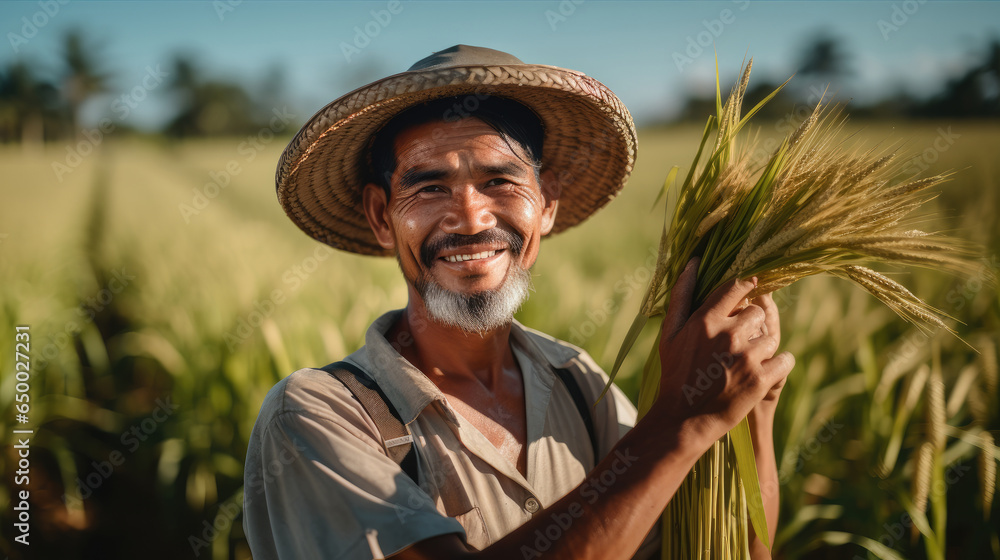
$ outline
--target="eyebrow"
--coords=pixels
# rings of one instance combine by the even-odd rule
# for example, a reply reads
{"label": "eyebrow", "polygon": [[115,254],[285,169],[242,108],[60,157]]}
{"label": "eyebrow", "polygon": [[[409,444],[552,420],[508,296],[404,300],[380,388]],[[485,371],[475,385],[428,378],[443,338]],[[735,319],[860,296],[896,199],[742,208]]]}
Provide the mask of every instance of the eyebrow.
{"label": "eyebrow", "polygon": [[[434,181],[446,178],[452,174],[452,171],[441,169],[427,169],[423,170],[412,168],[403,173],[400,179],[400,190],[404,191],[420,183],[427,181]],[[518,178],[524,178],[529,175],[523,167],[512,162],[493,165],[478,165],[473,168],[473,172],[478,175],[506,175]]]}
{"label": "eyebrow", "polygon": [[524,168],[512,162],[494,165],[476,166],[475,170],[478,174],[491,175],[509,175],[519,178],[523,178],[527,176]]}
{"label": "eyebrow", "polygon": [[404,172],[400,180],[401,185],[400,190],[407,190],[415,185],[425,181],[432,181],[444,178],[448,176],[449,172],[444,170],[438,169],[420,170],[412,168]]}

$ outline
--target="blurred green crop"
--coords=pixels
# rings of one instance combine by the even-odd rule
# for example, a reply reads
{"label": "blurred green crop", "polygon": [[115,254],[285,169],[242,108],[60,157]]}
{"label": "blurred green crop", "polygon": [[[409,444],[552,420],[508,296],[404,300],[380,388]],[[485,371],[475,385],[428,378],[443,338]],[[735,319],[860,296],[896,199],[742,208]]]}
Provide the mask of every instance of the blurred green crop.
{"label": "blurred green crop", "polygon": [[[276,381],[298,368],[325,365],[360,347],[369,322],[385,311],[405,305],[406,292],[394,260],[360,257],[331,250],[302,234],[285,216],[274,198],[273,168],[286,139],[276,139],[252,154],[239,150],[241,139],[165,143],[155,140],[110,138],[58,181],[51,162],[65,160],[66,146],[0,146],[3,180],[0,210],[0,376],[0,425],[6,433],[0,503],[11,503],[17,466],[12,429],[31,428],[31,547],[14,544],[12,508],[2,510],[2,553],[12,558],[250,558],[241,527],[242,468],[248,438],[264,394]],[[783,393],[776,429],[782,508],[775,553],[778,558],[840,558],[868,553],[852,542],[879,543],[905,557],[924,557],[926,534],[908,519],[914,451],[926,437],[926,392],[915,385],[922,365],[932,367],[936,354],[946,390],[948,437],[942,465],[943,481],[931,488],[929,518],[946,507],[948,557],[1000,557],[996,541],[997,510],[986,520],[976,460],[983,430],[1000,436],[996,383],[997,342],[1000,337],[1000,303],[995,289],[975,277],[957,279],[927,271],[904,279],[915,294],[964,322],[955,329],[975,350],[947,333],[920,334],[860,290],[829,278],[808,279],[775,295],[783,320],[783,345],[797,356],[797,364]],[[652,273],[662,217],[649,211],[670,166],[692,160],[701,129],[682,127],[642,131],[637,169],[622,196],[588,222],[545,242],[533,275],[536,292],[517,316],[523,323],[586,348],[603,367],[609,368]],[[852,128],[876,141],[901,138],[931,171],[960,170],[935,203],[949,222],[929,225],[972,238],[987,247],[983,266],[996,269],[1000,239],[997,217],[1000,126],[968,122],[891,126],[880,122]],[[14,327],[30,324],[32,368],[29,424],[14,424]],[[642,355],[625,361],[617,382],[635,398]],[[934,143],[948,130],[952,144]],[[637,344],[649,344],[654,332],[646,332]]]}

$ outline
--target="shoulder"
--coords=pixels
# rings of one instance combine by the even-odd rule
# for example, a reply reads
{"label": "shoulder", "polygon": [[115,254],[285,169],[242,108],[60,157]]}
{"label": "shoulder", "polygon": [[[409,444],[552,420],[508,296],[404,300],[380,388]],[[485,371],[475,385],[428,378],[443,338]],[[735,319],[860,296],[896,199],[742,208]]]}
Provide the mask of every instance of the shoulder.
{"label": "shoulder", "polygon": [[332,375],[322,370],[306,368],[296,371],[279,381],[267,393],[261,406],[255,429],[263,435],[276,424],[298,423],[306,419],[313,426],[347,431],[360,438],[367,440],[378,440],[377,429],[369,415],[347,387]]}

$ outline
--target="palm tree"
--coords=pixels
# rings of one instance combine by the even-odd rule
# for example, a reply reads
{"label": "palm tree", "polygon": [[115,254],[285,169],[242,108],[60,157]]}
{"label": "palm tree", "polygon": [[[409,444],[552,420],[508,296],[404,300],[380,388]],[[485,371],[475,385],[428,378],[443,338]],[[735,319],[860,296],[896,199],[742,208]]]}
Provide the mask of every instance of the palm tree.
{"label": "palm tree", "polygon": [[70,117],[71,134],[75,134],[79,129],[79,109],[91,97],[108,91],[109,74],[102,69],[97,61],[100,48],[92,44],[85,39],[81,31],[75,29],[68,32],[63,39],[63,54],[64,71],[62,83],[62,91],[68,106]]}
{"label": "palm tree", "polygon": [[164,130],[168,136],[178,138],[247,133],[259,128],[253,119],[254,108],[250,96],[241,85],[222,79],[206,79],[198,66],[188,55],[176,55],[172,63],[171,80],[168,87],[174,98],[178,111],[167,124]]}
{"label": "palm tree", "polygon": [[46,121],[53,122],[57,115],[57,92],[53,85],[38,78],[35,73],[34,66],[22,60],[9,62],[0,72],[0,141],[21,141],[25,146],[41,144],[45,140]]}

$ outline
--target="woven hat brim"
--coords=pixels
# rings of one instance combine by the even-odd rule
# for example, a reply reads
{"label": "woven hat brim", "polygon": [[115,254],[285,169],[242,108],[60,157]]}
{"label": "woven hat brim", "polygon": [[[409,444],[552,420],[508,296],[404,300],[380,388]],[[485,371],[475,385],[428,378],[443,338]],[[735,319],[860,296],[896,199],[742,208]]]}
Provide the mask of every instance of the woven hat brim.
{"label": "woven hat brim", "polygon": [[[556,221],[550,234],[558,233],[581,222],[618,195],[632,170],[636,153],[636,135],[632,118],[622,102],[606,86],[580,72],[544,65],[514,65],[506,66],[464,66],[424,72],[406,72],[389,77],[345,95],[324,107],[305,124],[282,153],[276,173],[277,199],[291,219],[311,237],[336,248],[360,254],[386,256],[393,254],[379,246],[366,220],[362,206],[361,192],[366,180],[365,152],[370,138],[395,115],[417,103],[443,97],[468,94],[498,96],[513,99],[531,108],[541,119],[545,132],[542,161],[545,168],[553,170],[562,190]],[[474,103],[465,109],[474,115]]]}

